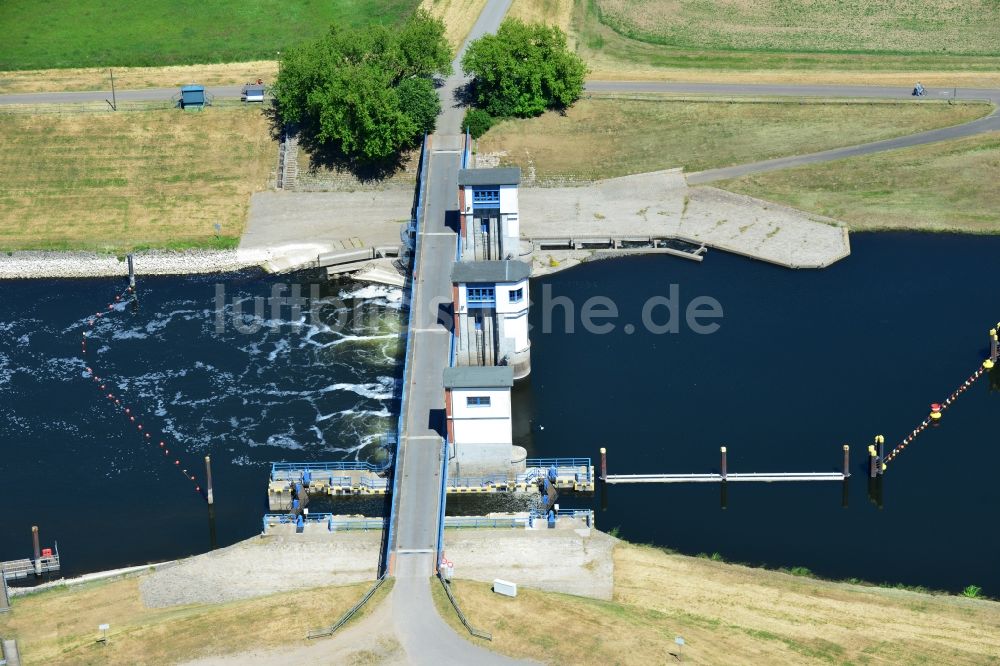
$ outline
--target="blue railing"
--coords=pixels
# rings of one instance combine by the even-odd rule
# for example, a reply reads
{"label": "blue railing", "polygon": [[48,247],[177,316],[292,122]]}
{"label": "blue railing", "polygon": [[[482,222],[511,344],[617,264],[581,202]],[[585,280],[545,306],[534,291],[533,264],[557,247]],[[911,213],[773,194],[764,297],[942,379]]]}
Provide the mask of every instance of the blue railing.
{"label": "blue railing", "polygon": [[535,467],[542,467],[547,468],[552,466],[561,467],[581,467],[585,466],[589,468],[591,465],[591,459],[589,458],[540,458],[532,459],[530,458],[526,460],[526,467],[530,468]]}
{"label": "blue railing", "polygon": [[349,461],[327,462],[307,462],[299,463],[281,461],[283,462],[272,462],[271,475],[272,480],[278,480],[275,474],[283,472],[287,474],[301,473],[307,471],[313,473],[318,472],[341,471],[357,471],[382,472],[390,466],[390,460],[378,465],[367,462]]}
{"label": "blue railing", "polygon": [[[441,517],[439,538],[443,539],[443,529],[480,528],[516,528],[530,525],[539,520],[546,521],[549,515],[537,509],[533,509],[526,514],[490,517],[476,516],[455,516]],[[382,530],[386,526],[383,518],[363,517],[337,517],[330,513],[312,513],[302,516],[304,525],[312,525],[325,526],[329,531],[372,530]],[[264,514],[262,521],[263,532],[277,525],[296,525],[298,516],[292,514]],[[562,509],[555,513],[556,518],[580,518],[585,520],[588,526],[593,525],[593,510]]]}
{"label": "blue railing", "polygon": [[499,474],[495,475],[491,475],[471,477],[455,477],[447,480],[446,485],[451,488],[462,486],[466,486],[470,487],[477,486],[485,486],[491,483],[496,484],[504,484],[508,482],[508,476],[505,474]]}
{"label": "blue railing", "polygon": [[[407,313],[407,330],[404,354],[404,369],[401,392],[400,409],[397,425],[397,441],[393,461],[399,462],[399,449],[403,440],[403,427],[408,402],[407,385],[410,374],[409,365],[413,335],[413,289],[412,278],[419,263],[420,251],[419,234],[423,219],[424,194],[426,187],[426,175],[429,166],[427,162],[427,136],[425,133],[421,151],[417,204],[414,213],[414,232],[415,236],[413,260],[410,269],[411,284],[410,289],[410,307]],[[392,495],[385,555],[386,560],[383,564],[383,571],[387,570],[388,559],[395,546],[395,523],[399,481],[401,472],[397,463],[393,474]]]}

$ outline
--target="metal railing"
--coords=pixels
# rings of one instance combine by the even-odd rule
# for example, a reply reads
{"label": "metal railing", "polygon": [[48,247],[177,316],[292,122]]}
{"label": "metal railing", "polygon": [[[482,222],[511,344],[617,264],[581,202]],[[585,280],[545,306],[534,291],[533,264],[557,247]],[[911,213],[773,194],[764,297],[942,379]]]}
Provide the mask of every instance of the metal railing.
{"label": "metal railing", "polygon": [[491,528],[511,528],[524,527],[528,522],[528,517],[505,517],[501,518],[479,517],[452,516],[444,518],[444,527],[448,529]]}
{"label": "metal railing", "polygon": [[340,619],[333,625],[329,627],[310,631],[307,635],[308,640],[332,635],[337,630],[345,624],[366,604],[385,581],[387,577],[384,573],[354,606],[342,615]]}
{"label": "metal railing", "polygon": [[[399,462],[399,452],[403,437],[403,427],[408,404],[407,385],[410,374],[409,363],[412,347],[414,317],[410,306],[407,313],[406,340],[404,352],[404,368],[401,386],[400,409],[397,425],[396,449],[393,456],[394,466],[391,494],[390,515],[387,522],[387,532],[382,564],[383,574],[387,569],[389,556],[395,545],[395,515],[400,473]],[[420,252],[419,234],[423,218],[424,193],[426,188],[426,176],[428,168],[427,137],[425,132],[421,149],[420,168],[417,201],[413,215],[414,241],[414,248],[410,270],[410,302],[412,307],[414,287],[412,279],[419,264]]]}
{"label": "metal railing", "polygon": [[492,641],[492,634],[473,627],[461,610],[450,588],[450,586],[439,573],[437,577],[441,583],[452,606],[463,624],[471,635],[487,640]]}

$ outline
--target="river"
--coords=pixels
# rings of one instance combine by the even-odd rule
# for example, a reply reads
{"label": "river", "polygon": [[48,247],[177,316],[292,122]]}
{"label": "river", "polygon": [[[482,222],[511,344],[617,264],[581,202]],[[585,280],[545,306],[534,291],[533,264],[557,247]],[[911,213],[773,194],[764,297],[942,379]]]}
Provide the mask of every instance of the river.
{"label": "river", "polygon": [[[729,484],[723,509],[718,484],[611,486],[604,498],[561,498],[564,506],[594,506],[599,526],[630,540],[757,565],[807,568],[819,575],[958,590],[972,583],[1000,595],[1000,536],[990,527],[999,505],[990,474],[1000,466],[995,420],[1000,410],[996,376],[981,379],[890,465],[883,482],[881,508],[868,499],[864,449],[881,432],[891,448],[974,371],[987,353],[987,328],[1000,317],[995,281],[1000,238],[917,234],[856,234],[851,257],[823,271],[793,271],[714,251],[700,264],[674,257],[648,256],[592,263],[532,281],[532,376],[515,388],[515,438],[534,456],[592,456],[606,445],[611,473],[716,471],[725,444],[730,472],[839,471],[844,443],[851,444],[853,466],[846,509],[840,483]],[[123,279],[6,282],[0,308],[0,462],[5,487],[0,524],[0,560],[30,555],[30,525],[41,526],[43,546],[58,540],[66,575],[190,555],[257,534],[266,505],[266,478],[271,460],[363,460],[381,457],[379,434],[394,427],[401,354],[402,293],[397,289],[345,283],[322,284],[307,274],[277,277],[248,272],[221,276],[140,278],[138,307],[120,304],[89,326],[89,320],[125,286]],[[674,284],[680,314],[696,297],[711,297],[723,311],[715,333],[698,334],[682,321],[677,333],[649,331],[640,320],[644,302],[670,294]],[[607,296],[620,311],[610,333],[586,332],[579,320],[584,303],[595,295]],[[265,299],[257,317],[252,299],[288,294],[293,279],[320,306],[294,314],[286,303],[273,313]],[[198,492],[206,454],[212,455],[216,494],[213,523]],[[545,327],[546,291],[550,299],[566,296],[577,314],[570,334],[558,307],[553,326]],[[492,498],[449,503],[449,512],[523,506]],[[384,505],[373,500],[337,507],[340,512],[378,514]],[[86,374],[88,362],[124,405],[116,407]],[[145,439],[121,409],[126,403],[153,436]],[[80,338],[89,329],[87,357],[81,353]],[[157,439],[173,447],[173,455],[161,455]],[[668,309],[660,307],[653,318],[663,324]]]}

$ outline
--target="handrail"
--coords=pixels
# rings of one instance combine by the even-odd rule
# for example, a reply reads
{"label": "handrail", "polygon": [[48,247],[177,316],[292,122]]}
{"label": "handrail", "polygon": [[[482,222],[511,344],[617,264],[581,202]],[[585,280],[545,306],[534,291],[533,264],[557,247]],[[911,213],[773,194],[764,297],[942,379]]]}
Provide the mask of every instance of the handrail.
{"label": "handrail", "polygon": [[359,602],[341,616],[341,618],[333,625],[329,627],[310,631],[307,635],[308,640],[332,635],[338,629],[348,622],[370,599],[385,581],[387,576],[384,574],[376,580]]}
{"label": "handrail", "polygon": [[428,137],[425,132],[421,152],[417,202],[413,215],[414,227],[414,249],[410,271],[410,307],[407,313],[407,330],[404,354],[404,367],[400,400],[400,411],[397,423],[397,434],[396,449],[393,459],[393,481],[391,493],[390,514],[387,521],[386,549],[383,554],[384,560],[381,564],[384,573],[388,568],[390,555],[395,545],[395,532],[396,502],[400,477],[399,454],[403,439],[403,428],[408,404],[407,387],[410,369],[409,362],[412,346],[414,319],[412,313],[414,283],[413,278],[419,263],[420,251],[419,234],[423,215],[424,193],[426,186],[426,174],[429,167],[427,151]]}
{"label": "handrail", "polygon": [[275,472],[284,471],[328,471],[357,470],[377,472],[383,471],[390,466],[390,461],[378,465],[369,462],[349,461],[299,463],[282,461],[280,462],[272,462],[272,479]]}
{"label": "handrail", "polygon": [[463,624],[471,635],[487,640],[492,641],[492,635],[487,632],[479,630],[471,625],[460,608],[451,590],[449,585],[439,573],[437,577],[443,586],[448,598]]}
{"label": "handrail", "polygon": [[591,466],[591,460],[588,456],[587,458],[544,458],[526,459],[526,467],[530,468],[535,467],[549,467],[554,465],[557,467],[570,467]]}

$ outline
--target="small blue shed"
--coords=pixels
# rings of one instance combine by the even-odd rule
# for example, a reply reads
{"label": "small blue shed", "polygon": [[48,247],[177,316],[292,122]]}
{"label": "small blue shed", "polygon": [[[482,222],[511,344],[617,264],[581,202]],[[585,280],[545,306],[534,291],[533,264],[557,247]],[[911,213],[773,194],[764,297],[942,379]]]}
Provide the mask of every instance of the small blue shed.
{"label": "small blue shed", "polygon": [[200,85],[186,85],[181,88],[181,94],[179,103],[181,108],[185,109],[190,108],[203,108],[206,104],[206,96],[204,86]]}

